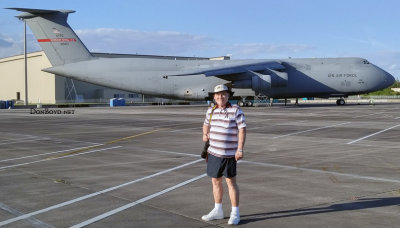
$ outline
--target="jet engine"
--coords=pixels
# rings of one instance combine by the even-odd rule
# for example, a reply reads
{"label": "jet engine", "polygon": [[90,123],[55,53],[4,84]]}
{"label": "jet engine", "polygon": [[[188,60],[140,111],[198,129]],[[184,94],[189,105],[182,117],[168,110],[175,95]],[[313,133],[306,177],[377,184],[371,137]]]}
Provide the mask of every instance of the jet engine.
{"label": "jet engine", "polygon": [[250,88],[257,93],[268,94],[271,88],[283,87],[287,85],[288,78],[288,74],[286,72],[282,72],[269,69],[261,73],[252,71],[245,72],[248,79],[242,80],[233,81],[232,86],[234,88]]}

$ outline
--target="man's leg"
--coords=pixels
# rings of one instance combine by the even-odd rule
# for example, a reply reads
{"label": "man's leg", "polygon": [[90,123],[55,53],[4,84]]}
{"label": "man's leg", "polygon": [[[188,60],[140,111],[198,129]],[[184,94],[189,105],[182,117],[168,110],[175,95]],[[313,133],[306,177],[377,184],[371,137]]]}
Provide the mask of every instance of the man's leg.
{"label": "man's leg", "polygon": [[202,216],[202,220],[209,221],[217,219],[223,219],[224,217],[224,215],[222,207],[222,200],[223,192],[222,181],[222,177],[218,178],[212,178],[213,192],[214,199],[215,203],[215,207],[214,208],[209,214]]}
{"label": "man's leg", "polygon": [[237,225],[240,221],[239,202],[239,190],[238,186],[236,182],[236,177],[231,177],[233,178],[226,178],[226,180],[228,187],[230,199],[231,200],[232,210],[230,216],[230,220],[229,218],[228,224],[233,225]]}
{"label": "man's leg", "polygon": [[232,207],[238,207],[239,205],[239,190],[238,186],[236,182],[236,177],[231,177],[233,178],[226,178],[226,180],[228,187],[230,199]]}
{"label": "man's leg", "polygon": [[222,177],[218,178],[212,178],[213,192],[214,200],[216,204],[221,204],[222,202],[223,191],[222,182]]}

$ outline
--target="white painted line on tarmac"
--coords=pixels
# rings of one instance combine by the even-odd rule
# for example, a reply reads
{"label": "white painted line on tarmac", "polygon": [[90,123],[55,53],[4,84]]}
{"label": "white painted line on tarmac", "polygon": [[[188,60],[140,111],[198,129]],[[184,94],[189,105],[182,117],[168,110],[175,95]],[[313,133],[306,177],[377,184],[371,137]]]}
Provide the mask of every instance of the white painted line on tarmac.
{"label": "white painted line on tarmac", "polygon": [[[76,143],[74,142],[88,144],[96,145],[100,145],[100,143],[87,142],[83,141],[74,140],[60,139],[55,138],[50,140],[54,141],[52,142],[59,143]],[[102,143],[101,145],[103,145]]]}
{"label": "white painted line on tarmac", "polygon": [[112,191],[138,182],[158,176],[178,169],[203,161],[203,159],[200,159],[181,165],[165,170],[159,172],[148,176],[131,181],[123,184],[106,189],[105,189],[101,191],[90,194],[71,200],[55,205],[36,211],[23,215],[10,219],[0,222],[0,226],[2,226],[24,219],[52,210],[84,200],[92,197]]}
{"label": "white painted line on tarmac", "polygon": [[36,136],[29,136],[27,137],[15,139],[11,139],[3,140],[0,141],[0,145],[6,144],[8,142],[14,142],[20,140],[30,139],[35,138],[39,138]]}
{"label": "white painted line on tarmac", "polygon": [[16,141],[10,142],[0,143],[0,145],[6,145],[20,143],[25,142],[38,141],[43,140],[47,140],[50,138],[42,137],[33,137],[33,139],[31,139]]}
{"label": "white painted line on tarmac", "polygon": [[395,119],[400,119],[400,117],[396,117]]}
{"label": "white painted line on tarmac", "polygon": [[120,212],[147,201],[164,194],[181,187],[185,185],[198,180],[206,176],[208,174],[203,174],[198,176],[178,184],[166,189],[138,200],[125,205],[95,217],[78,224],[70,227],[71,228],[78,228],[83,227],[96,222],[103,219]]}
{"label": "white painted line on tarmac", "polygon": [[[24,221],[28,224],[35,227],[42,228],[52,228],[55,226],[52,226],[39,220],[35,218],[28,218]],[[16,216],[22,215],[22,213],[17,210],[6,205],[0,202],[0,209],[1,209],[8,212],[9,213]]]}
{"label": "white painted line on tarmac", "polygon": [[[40,156],[52,154],[65,152],[70,151],[82,149],[87,148],[94,147],[92,146],[88,146],[84,147],[81,147],[70,149],[63,150],[59,151],[44,153],[35,155],[27,156],[15,158],[10,159],[0,160],[0,162],[4,162],[9,161],[18,160],[28,158]],[[98,144],[95,146],[100,146],[105,144]]]}
{"label": "white painted line on tarmac", "polygon": [[[20,137],[24,137],[22,138],[16,139],[4,140],[0,141],[0,143],[6,142],[9,141],[15,141],[23,139],[35,138],[39,138],[50,139],[54,141],[55,142],[69,142],[67,143],[76,142],[88,144],[98,144],[100,143],[96,143],[81,141],[77,140],[65,139],[54,139],[46,137],[30,135],[16,134],[14,133],[0,132],[0,135],[12,135]],[[1,143],[0,145],[2,145]]]}
{"label": "white painted line on tarmac", "polygon": [[0,132],[2,136],[3,135],[13,135],[21,137],[23,136],[26,137],[39,137],[37,136],[30,135],[20,134],[14,133],[4,132]]}
{"label": "white painted line on tarmac", "polygon": [[329,171],[319,170],[318,169],[302,168],[293,166],[281,165],[274,164],[268,163],[264,163],[256,162],[241,160],[242,163],[246,163],[250,164],[263,166],[277,168],[282,168],[290,170],[298,170],[310,172],[328,174],[353,178],[360,179],[364,179],[368,180],[373,181],[387,182],[400,184],[400,180],[384,178],[375,177],[367,176],[363,176],[355,174],[342,173]]}
{"label": "white painted line on tarmac", "polygon": [[0,167],[0,170],[16,167],[32,164],[41,162],[48,161],[65,158],[75,156],[87,154],[97,152],[113,149],[119,148],[123,146],[114,146],[116,147],[112,147],[101,149],[93,150],[86,152],[69,155],[55,158],[49,158],[36,161],[24,163],[12,165],[8,166]]}
{"label": "white painted line on tarmac", "polygon": [[346,123],[342,123],[328,126],[317,128],[307,130],[298,132],[290,133],[291,134],[282,135],[274,137],[272,138],[275,139],[285,137],[293,135],[295,135],[308,132],[324,129],[338,126],[348,124],[352,122],[344,122]]}
{"label": "white painted line on tarmac", "polygon": [[400,124],[398,125],[396,125],[386,129],[380,131],[369,135],[363,137],[352,141],[345,144],[352,144],[354,143],[362,140],[376,135],[392,129],[397,127],[400,126]]}
{"label": "white painted line on tarmac", "polygon": [[198,129],[199,131],[203,128],[199,127],[193,127],[195,128],[190,128],[180,129],[168,131],[171,132],[181,132],[191,130]]}
{"label": "white painted line on tarmac", "polygon": [[369,116],[383,114],[381,113],[386,113],[384,112],[380,112],[376,113],[368,114],[357,116],[351,117],[353,118],[357,118]]}
{"label": "white painted line on tarmac", "polygon": [[171,151],[159,150],[153,149],[149,149],[143,148],[141,149],[155,152],[166,153],[180,155],[189,156],[196,157],[200,157],[200,155],[190,154],[177,152]]}
{"label": "white painted line on tarmac", "polygon": [[[283,168],[291,170],[298,170],[314,172],[319,173],[324,173],[355,178],[362,179],[372,180],[376,181],[389,182],[396,183],[400,183],[400,180],[384,178],[374,177],[368,176],[364,176],[353,174],[349,174],[336,172],[326,171],[315,169],[303,168],[292,166],[283,165],[267,163],[254,162],[245,160],[241,160],[237,163],[248,163],[250,164],[264,166],[278,168]],[[183,155],[190,156],[197,156],[199,155],[188,154],[169,151],[147,149],[147,150],[165,153],[170,153]],[[358,155],[362,155],[364,154],[360,154]]]}
{"label": "white painted line on tarmac", "polygon": [[[400,183],[400,180],[384,178],[374,177],[368,176],[364,176],[353,174],[349,174],[336,172],[326,171],[315,169],[303,168],[292,166],[283,165],[267,163],[254,162],[241,159],[238,163],[247,163],[255,165],[268,166],[266,167],[283,168],[293,170],[300,170],[314,172],[321,173],[325,173],[343,176],[361,179],[365,179],[369,180],[380,181],[385,182]],[[199,155],[188,154],[169,151],[165,151],[148,149],[149,150],[158,152],[169,153],[184,155],[189,156],[197,156]]]}
{"label": "white painted line on tarmac", "polygon": [[[251,127],[247,128],[246,126],[246,128],[249,132],[256,129],[269,128],[275,126],[280,126],[292,124],[295,124],[307,122],[307,120],[302,120],[304,121],[299,121],[289,122],[273,124],[265,126],[255,127]],[[264,120],[263,118],[263,121],[274,120],[272,119],[268,119]],[[276,122],[276,120],[273,121]]]}

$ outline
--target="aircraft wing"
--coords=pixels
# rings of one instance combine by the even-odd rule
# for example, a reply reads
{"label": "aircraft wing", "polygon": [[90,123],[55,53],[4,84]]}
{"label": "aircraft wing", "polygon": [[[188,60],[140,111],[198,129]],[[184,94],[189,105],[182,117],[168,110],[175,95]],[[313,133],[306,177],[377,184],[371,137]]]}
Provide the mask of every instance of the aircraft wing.
{"label": "aircraft wing", "polygon": [[286,68],[280,63],[276,61],[245,61],[238,63],[227,63],[222,65],[212,66],[200,66],[197,68],[184,70],[177,74],[170,74],[165,76],[177,76],[196,75],[200,75],[202,74],[208,76],[225,76],[244,73],[251,71],[263,71],[268,69],[273,70],[282,70]]}

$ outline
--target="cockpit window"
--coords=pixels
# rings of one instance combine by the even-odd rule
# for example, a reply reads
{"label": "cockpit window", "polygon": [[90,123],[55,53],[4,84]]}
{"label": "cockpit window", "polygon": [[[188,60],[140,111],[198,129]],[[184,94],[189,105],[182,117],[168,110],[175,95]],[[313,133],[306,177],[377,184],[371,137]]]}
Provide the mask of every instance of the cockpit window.
{"label": "cockpit window", "polygon": [[363,63],[366,64],[370,64],[369,61],[365,60],[363,60]]}

